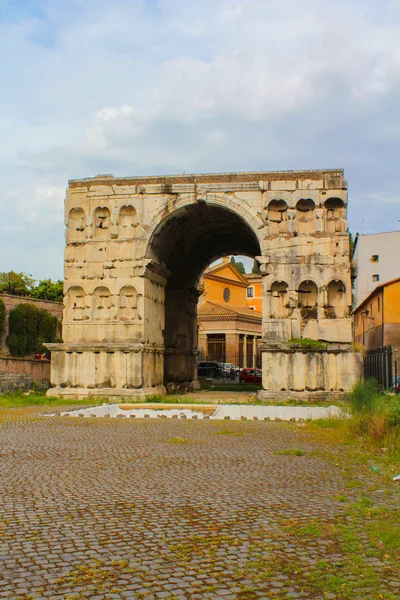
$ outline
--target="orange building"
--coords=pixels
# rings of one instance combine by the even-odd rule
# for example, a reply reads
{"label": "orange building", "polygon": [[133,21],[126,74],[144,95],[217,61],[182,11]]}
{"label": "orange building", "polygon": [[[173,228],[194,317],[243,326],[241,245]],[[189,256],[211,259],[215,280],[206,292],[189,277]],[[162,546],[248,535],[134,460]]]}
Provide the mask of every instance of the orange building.
{"label": "orange building", "polygon": [[377,286],[354,311],[354,335],[355,341],[363,345],[367,350],[371,350],[379,348],[383,346],[392,346],[393,370],[396,375],[400,375],[398,368],[398,355],[400,351],[400,277]]}
{"label": "orange building", "polygon": [[239,367],[251,367],[260,365],[260,357],[258,351],[258,345],[261,341],[261,334],[262,316],[260,312],[250,307],[247,302],[247,291],[249,284],[246,276],[241,274],[228,258],[224,258],[222,262],[210,268],[204,273],[200,286],[201,295],[199,299],[198,316],[198,338],[199,360],[217,360],[221,362],[232,363]]}
{"label": "orange building", "polygon": [[245,275],[248,285],[246,292],[246,305],[250,308],[262,313],[262,278],[261,274],[256,274],[250,273]]}

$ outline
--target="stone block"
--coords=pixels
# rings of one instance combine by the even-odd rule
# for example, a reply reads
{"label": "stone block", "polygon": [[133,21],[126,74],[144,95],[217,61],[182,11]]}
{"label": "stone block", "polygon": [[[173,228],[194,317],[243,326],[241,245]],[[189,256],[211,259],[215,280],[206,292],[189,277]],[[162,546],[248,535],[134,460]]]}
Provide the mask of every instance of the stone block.
{"label": "stone block", "polygon": [[323,189],[324,187],[324,182],[322,179],[318,180],[304,179],[306,180],[298,180],[298,189],[301,190],[308,190]]}
{"label": "stone block", "polygon": [[101,185],[97,186],[92,186],[89,190],[87,194],[89,198],[99,196],[113,196],[114,194],[113,187],[109,186]]}
{"label": "stone block", "polygon": [[274,191],[277,190],[292,190],[292,191],[297,189],[297,181],[295,180],[289,180],[287,181],[283,180],[281,181],[271,181],[270,185],[270,189]]}
{"label": "stone block", "polygon": [[328,342],[343,343],[350,343],[353,341],[352,328],[352,323],[351,319],[320,319],[318,325],[318,339]]}
{"label": "stone block", "polygon": [[124,195],[128,196],[132,194],[136,194],[136,186],[134,185],[122,186],[118,185],[114,185],[113,184],[112,189],[115,195]]}
{"label": "stone block", "polygon": [[307,322],[305,326],[301,337],[304,338],[312,339],[317,340],[319,339],[319,331],[318,322],[316,319],[312,319]]}

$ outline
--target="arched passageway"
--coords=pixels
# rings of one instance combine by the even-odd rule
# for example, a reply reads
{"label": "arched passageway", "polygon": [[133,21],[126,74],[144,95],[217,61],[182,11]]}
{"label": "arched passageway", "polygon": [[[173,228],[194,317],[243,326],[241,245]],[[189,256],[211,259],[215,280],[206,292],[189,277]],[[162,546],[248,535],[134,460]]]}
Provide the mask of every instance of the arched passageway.
{"label": "arched passageway", "polygon": [[216,259],[231,254],[247,255],[253,257],[261,254],[260,245],[256,234],[243,217],[226,208],[199,202],[183,207],[173,212],[155,228],[148,246],[147,257],[166,270],[167,282],[165,290],[164,329],[163,335],[165,351],[164,358],[164,381],[178,383],[196,380],[197,334],[197,315],[198,287],[199,280],[205,268]]}

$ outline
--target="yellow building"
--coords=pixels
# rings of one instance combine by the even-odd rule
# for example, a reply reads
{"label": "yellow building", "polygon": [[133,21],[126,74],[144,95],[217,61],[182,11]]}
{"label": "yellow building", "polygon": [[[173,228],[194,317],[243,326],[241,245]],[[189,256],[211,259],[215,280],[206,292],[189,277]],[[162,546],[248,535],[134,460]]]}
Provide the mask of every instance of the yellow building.
{"label": "yellow building", "polygon": [[225,257],[222,262],[210,268],[204,273],[200,286],[201,295],[199,299],[198,316],[198,338],[199,360],[214,360],[234,364],[239,367],[247,367],[260,366],[260,359],[257,347],[261,340],[261,333],[262,317],[261,312],[249,307],[247,300],[248,279]]}
{"label": "yellow building", "polygon": [[354,311],[354,335],[355,341],[363,345],[367,350],[371,350],[379,348],[383,346],[392,346],[393,368],[395,375],[400,375],[398,371],[398,355],[400,351],[400,277],[377,286]]}

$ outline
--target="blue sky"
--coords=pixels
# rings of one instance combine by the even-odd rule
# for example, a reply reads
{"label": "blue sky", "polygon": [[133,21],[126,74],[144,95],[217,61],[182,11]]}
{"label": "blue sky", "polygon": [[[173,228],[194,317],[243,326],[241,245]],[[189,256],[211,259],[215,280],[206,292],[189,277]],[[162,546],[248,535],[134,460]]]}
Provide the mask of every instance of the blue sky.
{"label": "blue sky", "polygon": [[36,278],[62,278],[64,237],[63,202],[68,179],[113,172],[114,176],[169,173],[318,168],[344,168],[349,185],[349,219],[351,230],[370,233],[400,228],[400,0],[151,0],[0,0],[0,137],[0,193],[1,223],[0,270],[26,271]]}

